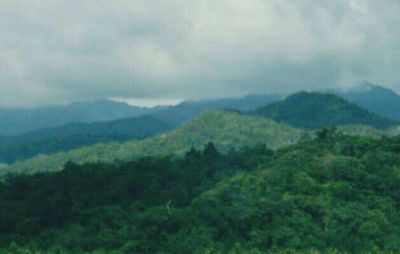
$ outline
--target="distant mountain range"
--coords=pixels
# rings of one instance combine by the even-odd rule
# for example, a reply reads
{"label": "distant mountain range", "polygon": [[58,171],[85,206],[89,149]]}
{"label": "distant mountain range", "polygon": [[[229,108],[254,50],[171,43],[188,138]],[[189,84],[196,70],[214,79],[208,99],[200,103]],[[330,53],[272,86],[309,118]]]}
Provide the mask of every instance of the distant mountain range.
{"label": "distant mountain range", "polygon": [[[263,106],[276,102],[284,98],[284,95],[252,95],[247,97],[194,101],[186,101],[174,106],[168,106],[149,108],[138,107],[129,105],[125,103],[115,102],[108,100],[103,100],[91,102],[75,103],[66,106],[44,107],[32,109],[18,109],[0,108],[0,135],[16,135],[46,128],[57,127],[72,123],[88,123],[114,120],[133,117],[143,115],[149,115],[159,119],[172,126],[176,127],[183,123],[188,121],[199,115],[204,109],[235,109],[241,111],[252,111]],[[364,109],[376,114],[395,120],[400,120],[400,95],[390,89],[368,83],[348,91],[331,91],[348,101],[356,104]]]}
{"label": "distant mountain range", "polygon": [[[241,111],[245,113],[258,115],[299,128],[310,129],[316,129],[332,125],[347,125],[343,129],[350,133],[367,133],[371,135],[379,135],[390,132],[387,129],[398,124],[397,122],[370,112],[331,93],[301,92],[292,95],[282,100],[283,96],[273,95],[248,96],[240,98],[222,99],[184,102],[175,106],[147,109],[132,107],[126,104],[107,101],[101,101],[93,103],[80,104],[86,114],[91,110],[105,108],[104,115],[111,116],[110,112],[121,114],[144,114],[144,115],[103,122],[83,123],[79,122],[71,123],[56,127],[51,127],[12,136],[0,136],[0,163],[12,163],[30,158],[39,154],[50,154],[60,152],[64,152],[99,143],[122,142],[129,140],[149,137],[177,127],[184,123],[189,122],[207,109],[231,109]],[[79,104],[73,104],[66,108],[75,108]],[[396,130],[389,133],[397,133]],[[90,118],[95,119],[95,115]]]}
{"label": "distant mountain range", "polygon": [[[198,117],[176,129],[157,136],[148,138],[140,141],[130,141],[122,143],[98,144],[66,152],[49,155],[41,155],[25,161],[7,167],[9,172],[22,173],[31,173],[43,171],[58,171],[63,169],[63,165],[69,161],[80,163],[103,161],[104,162],[111,162],[115,160],[127,161],[139,157],[149,155],[164,155],[173,154],[180,155],[186,152],[192,148],[201,148],[208,142],[213,141],[218,149],[224,152],[228,152],[229,150],[246,146],[253,146],[257,144],[265,144],[270,148],[274,149],[294,143],[301,137],[303,131],[291,127],[283,124],[279,124],[272,120],[261,117],[241,114],[236,112],[220,111],[206,111]],[[3,168],[3,173],[7,172]]]}
{"label": "distant mountain range", "polygon": [[400,95],[392,90],[381,86],[373,85],[369,83],[364,84],[348,91],[337,91],[336,93],[340,96],[349,101],[355,103],[371,112],[396,120],[400,120]]}
{"label": "distant mountain range", "polygon": [[242,111],[247,111],[278,100],[283,96],[273,95],[256,95],[238,98],[221,99],[197,101],[187,101],[175,106],[161,106],[150,108],[132,106],[124,103],[107,100],[102,100],[91,102],[74,103],[69,105],[49,107],[43,107],[31,109],[7,108],[0,108],[0,136],[17,135],[42,129],[61,126],[72,123],[88,123],[114,120],[133,117],[143,115],[149,115],[158,118],[175,127],[195,117],[205,109],[219,109],[230,108]]}
{"label": "distant mountain range", "polygon": [[108,100],[102,100],[93,102],[75,103],[64,106],[45,107],[30,109],[0,108],[0,135],[16,135],[40,129],[59,126],[74,122],[87,123],[103,121],[108,121],[137,116],[154,112],[158,110],[164,109],[167,107],[144,108],[132,106],[124,103],[115,102]]}
{"label": "distant mountain range", "polygon": [[[285,124],[281,124],[269,119],[263,117],[229,111],[206,111],[196,118],[184,124],[179,128],[151,137],[141,140],[134,140],[121,143],[113,142],[114,143],[97,144],[65,152],[47,155],[39,155],[25,161],[18,162],[10,166],[3,165],[1,170],[3,174],[7,172],[20,173],[32,173],[46,171],[57,171],[62,170],[65,163],[71,161],[78,163],[98,162],[99,161],[105,162],[120,161],[128,161],[139,157],[151,155],[171,155],[169,154],[181,155],[192,148],[201,148],[208,142],[213,141],[221,152],[227,152],[231,149],[236,149],[247,146],[251,147],[260,144],[265,144],[270,148],[275,149],[295,143],[303,135],[311,132],[298,129]],[[386,131],[376,129],[370,126],[364,125],[346,125],[339,126],[339,130],[351,135],[365,135],[370,136],[393,135],[398,135],[400,130],[393,128]]]}
{"label": "distant mountain range", "polygon": [[172,126],[157,118],[149,116],[137,116],[139,117],[125,118],[120,120],[116,120],[104,122],[84,123],[73,123],[58,127],[48,128],[23,134],[16,136],[10,136],[0,137],[0,162],[7,163],[12,163],[18,160],[23,160],[38,154],[48,154],[75,149],[81,147],[98,143],[104,143],[116,141],[124,141],[134,139],[139,139],[155,135],[167,130],[172,129]]}
{"label": "distant mountain range", "polygon": [[[107,100],[90,103],[74,104],[62,107],[26,111],[20,110],[15,117],[16,130],[21,130],[20,126],[25,121],[29,122],[27,129],[33,128],[31,122],[40,121],[41,118],[50,118],[54,123],[40,122],[41,126],[56,124],[57,119],[53,119],[55,112],[67,112],[64,120],[57,122],[78,121],[60,126],[48,127],[11,136],[0,136],[0,163],[13,163],[18,160],[23,160],[39,154],[48,154],[70,150],[97,143],[105,143],[115,141],[119,142],[152,136],[176,127],[198,116],[205,109],[231,109],[247,111],[277,100],[282,96],[274,95],[260,95],[258,96],[249,96],[238,98],[221,99],[198,101],[188,101],[175,106],[148,108],[133,107],[123,103],[117,103]],[[138,116],[102,122],[90,122],[94,120],[120,116],[124,116],[132,114]],[[21,116],[32,113],[28,119],[22,119]],[[87,113],[88,117],[84,122],[78,122],[83,119]],[[81,113],[76,109],[81,107]],[[13,125],[11,120],[9,126]]]}
{"label": "distant mountain range", "polygon": [[288,97],[282,101],[273,103],[260,108],[251,113],[259,115],[300,128],[315,129],[333,125],[342,125],[355,124],[368,125],[377,128],[383,129],[398,125],[397,121],[386,118],[370,112],[333,94],[328,93],[308,92],[299,92]]}

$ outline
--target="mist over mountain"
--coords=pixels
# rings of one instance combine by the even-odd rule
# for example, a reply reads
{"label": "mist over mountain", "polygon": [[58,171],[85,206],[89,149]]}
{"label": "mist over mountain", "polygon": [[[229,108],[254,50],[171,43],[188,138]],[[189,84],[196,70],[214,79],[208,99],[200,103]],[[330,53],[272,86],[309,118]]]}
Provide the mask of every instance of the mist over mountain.
{"label": "mist over mountain", "polygon": [[39,0],[0,0],[0,254],[393,254],[400,252],[400,0],[208,0],[132,0]]}
{"label": "mist over mountain", "polygon": [[114,120],[122,118],[132,117],[145,114],[162,109],[162,107],[150,108],[144,108],[133,106],[124,103],[109,101],[111,100],[98,100],[100,101],[75,103],[65,106],[43,107],[31,109],[0,108],[0,135],[15,135],[44,128],[59,126],[74,122],[80,122],[85,123]]}
{"label": "mist over mountain", "polygon": [[362,85],[350,90],[336,93],[342,97],[351,102],[355,103],[360,106],[374,113],[396,120],[400,120],[400,95],[394,91],[388,88],[382,86],[374,85],[370,83],[366,83]]}

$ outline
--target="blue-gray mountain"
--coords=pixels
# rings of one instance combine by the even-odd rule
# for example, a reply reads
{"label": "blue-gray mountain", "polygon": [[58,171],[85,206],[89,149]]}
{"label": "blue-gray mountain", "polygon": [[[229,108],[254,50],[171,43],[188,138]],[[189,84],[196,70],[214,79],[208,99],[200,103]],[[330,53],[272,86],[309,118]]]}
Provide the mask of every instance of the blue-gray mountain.
{"label": "blue-gray mountain", "polygon": [[67,151],[89,145],[100,143],[106,143],[116,141],[120,142],[133,139],[139,139],[155,135],[172,128],[172,126],[157,118],[149,116],[140,116],[129,118],[105,122],[85,123],[73,123],[63,126],[43,129],[15,136],[6,136],[0,137],[0,162],[5,163],[12,163],[18,160],[22,160],[27,159],[38,154],[49,154],[63,151]]}
{"label": "blue-gray mountain", "polygon": [[400,120],[400,95],[392,90],[381,86],[373,85],[369,83],[365,83],[365,84],[355,89],[350,90],[345,92],[337,92],[338,95],[342,97],[351,102],[355,103],[364,108],[374,113],[396,120]]}
{"label": "blue-gray mountain", "polygon": [[64,106],[45,107],[30,109],[0,108],[0,120],[0,135],[16,135],[44,128],[55,127],[74,122],[88,123],[92,122],[116,120],[118,119],[132,117],[154,112],[164,108],[144,108],[132,106],[124,103],[120,103],[107,100],[99,100],[101,101],[79,103],[75,103]]}
{"label": "blue-gray mountain", "polygon": [[245,97],[235,98],[216,99],[212,100],[190,101],[186,101],[181,103],[174,107],[169,108],[152,113],[151,115],[160,119],[176,127],[182,124],[195,118],[202,112],[207,109],[232,109],[247,112],[280,100],[285,96],[282,95],[271,94],[269,95],[250,95]]}
{"label": "blue-gray mountain", "polygon": [[[80,123],[76,122],[56,127],[46,128],[17,135],[0,137],[0,162],[5,163],[12,163],[18,160],[22,160],[27,159],[38,154],[49,154],[63,151],[67,151],[89,145],[99,143],[105,143],[113,141],[119,142],[134,139],[139,139],[155,135],[178,126],[196,117],[203,111],[207,109],[219,109],[226,108],[244,111],[252,110],[262,105],[266,105],[279,99],[279,95],[260,95],[258,96],[249,96],[241,98],[221,99],[198,101],[191,101],[185,102],[173,107],[156,108],[148,109],[132,107],[126,104],[103,101],[95,103],[75,104],[65,108],[59,107],[58,111],[68,111],[67,108],[73,109],[65,121],[69,119],[81,120],[85,113],[96,112],[104,107],[105,113],[113,112],[110,108],[114,108],[115,112],[122,115],[132,113],[133,109],[137,109],[137,114],[143,114],[147,112],[148,114],[136,117],[126,118],[106,122]],[[43,109],[42,116],[51,117],[53,109],[47,111]],[[31,111],[35,113],[29,119],[37,120],[38,115],[36,111]],[[82,109],[83,113],[79,115],[76,110],[79,104]],[[90,116],[89,119],[96,119],[96,116]],[[118,112],[118,108],[123,110]]]}
{"label": "blue-gray mountain", "polygon": [[315,129],[335,125],[368,125],[376,128],[383,129],[398,125],[398,122],[370,112],[333,94],[327,93],[309,92],[299,92],[288,97],[282,101],[276,102],[260,108],[251,113],[261,115],[265,117],[297,127],[309,129]]}

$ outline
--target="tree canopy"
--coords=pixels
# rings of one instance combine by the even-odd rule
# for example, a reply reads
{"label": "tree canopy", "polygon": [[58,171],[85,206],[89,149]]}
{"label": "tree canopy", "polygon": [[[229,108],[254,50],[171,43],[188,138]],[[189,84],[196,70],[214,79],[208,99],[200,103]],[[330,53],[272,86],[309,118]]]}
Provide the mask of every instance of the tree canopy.
{"label": "tree canopy", "polygon": [[181,157],[171,156],[146,157],[127,162],[76,164],[72,162],[67,163],[64,170],[59,172],[9,176],[0,186],[0,245],[2,253],[212,253],[330,253],[400,253],[400,138],[376,138],[344,135],[334,129],[329,128],[320,131],[315,138],[304,136],[299,143],[274,151],[263,145],[245,147],[222,154],[213,143],[208,143],[202,151],[194,148]]}

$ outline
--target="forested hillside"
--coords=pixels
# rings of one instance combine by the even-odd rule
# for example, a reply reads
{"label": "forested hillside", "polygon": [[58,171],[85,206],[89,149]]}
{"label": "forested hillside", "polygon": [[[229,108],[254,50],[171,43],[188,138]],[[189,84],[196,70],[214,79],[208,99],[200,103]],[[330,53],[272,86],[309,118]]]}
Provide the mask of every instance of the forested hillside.
{"label": "forested hillside", "polygon": [[268,118],[297,127],[311,129],[326,127],[334,125],[347,125],[351,124],[368,125],[376,128],[383,129],[398,125],[398,122],[369,112],[354,104],[350,103],[343,99],[333,94],[312,92],[302,92],[288,96],[285,100],[264,106],[252,112],[255,114],[261,115]]}
{"label": "forested hillside", "polygon": [[315,128],[333,125],[352,125],[341,128],[347,133],[378,136],[383,135],[390,135],[400,132],[394,128],[382,129],[398,123],[378,116],[365,111],[358,107],[332,95],[315,93],[307,93],[303,92],[289,97],[285,100],[277,103],[272,103],[281,98],[277,95],[251,96],[232,99],[222,99],[187,102],[161,110],[152,109],[154,113],[141,116],[110,121],[89,123],[72,123],[57,127],[43,129],[13,136],[0,136],[0,162],[9,164],[27,159],[39,154],[51,154],[75,149],[99,143],[121,142],[133,139],[138,139],[156,135],[179,125],[196,117],[208,108],[228,108],[240,110],[244,112],[263,106],[254,112],[261,115],[302,128]]}
{"label": "forested hillside", "polygon": [[274,151],[261,145],[222,155],[211,142],[202,151],[191,149],[182,158],[170,157],[148,157],[125,163],[108,163],[77,165],[69,162],[62,172],[10,177],[0,185],[0,246],[3,253],[39,253],[32,250],[40,250],[44,253],[112,253],[116,254],[141,253],[202,254],[243,253],[400,253],[400,138],[377,139],[357,136],[345,136],[332,130],[324,129],[319,131],[315,140],[305,137],[297,144]]}
{"label": "forested hillside", "polygon": [[[50,154],[64,151],[68,151],[90,145],[100,143],[119,142],[152,136],[173,128],[196,117],[203,111],[207,109],[234,109],[244,111],[251,110],[278,100],[281,96],[275,95],[254,95],[245,97],[192,101],[187,101],[175,106],[147,108],[141,108],[106,100],[89,103],[77,103],[66,106],[43,108],[28,110],[0,110],[0,115],[5,115],[3,125],[8,125],[16,130],[12,132],[5,131],[6,135],[11,133],[19,135],[4,136],[0,135],[0,162],[8,164],[27,159],[39,154]],[[28,131],[20,134],[18,130],[22,125]],[[34,128],[30,125],[39,124]],[[36,130],[30,131],[39,127],[43,128]],[[59,126],[62,122],[67,124]]]}
{"label": "forested hillside", "polygon": [[[213,141],[218,148],[223,152],[227,152],[231,149],[236,149],[245,146],[252,146],[260,143],[264,143],[270,148],[275,149],[287,145],[295,143],[301,136],[303,131],[284,125],[262,117],[244,115],[236,112],[228,111],[206,111],[195,119],[185,124],[179,128],[154,137],[149,138],[139,141],[130,141],[122,143],[99,144],[75,150],[49,155],[41,155],[25,161],[16,163],[9,167],[9,172],[20,173],[28,173],[48,171],[59,171],[67,161],[73,161],[79,163],[100,161],[111,162],[115,160],[119,160],[124,161],[148,155],[183,154],[193,147],[198,149],[205,145],[208,141]],[[6,169],[1,171],[5,173]]]}
{"label": "forested hillside", "polygon": [[0,162],[11,164],[18,160],[23,160],[39,154],[50,154],[74,149],[98,143],[120,142],[135,139],[140,139],[158,134],[172,128],[170,125],[159,119],[149,116],[140,116],[136,117],[104,122],[84,123],[72,123],[60,127],[48,128],[23,134],[16,136],[6,136],[0,137]]}

